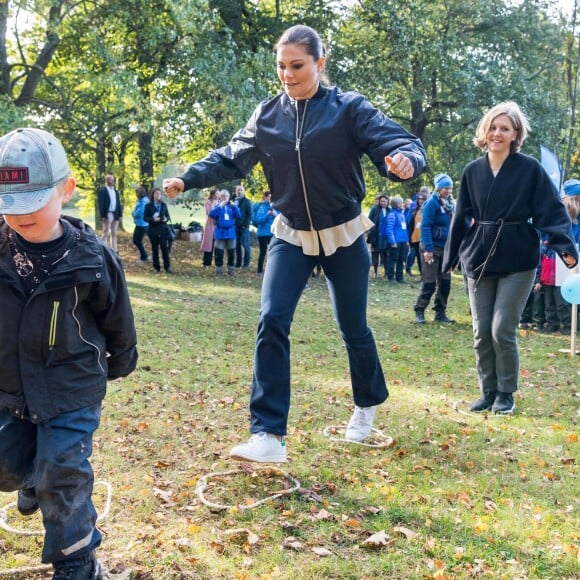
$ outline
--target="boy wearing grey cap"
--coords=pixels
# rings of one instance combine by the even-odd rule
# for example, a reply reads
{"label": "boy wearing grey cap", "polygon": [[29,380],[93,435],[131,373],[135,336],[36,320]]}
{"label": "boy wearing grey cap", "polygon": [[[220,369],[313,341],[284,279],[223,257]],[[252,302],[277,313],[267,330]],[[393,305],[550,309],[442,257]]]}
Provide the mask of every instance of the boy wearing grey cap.
{"label": "boy wearing grey cap", "polygon": [[59,141],[47,131],[26,128],[14,130],[0,139],[0,327],[0,491],[18,491],[17,509],[25,516],[41,510],[45,532],[42,561],[53,564],[54,579],[81,580],[101,578],[102,570],[94,552],[102,537],[96,526],[96,512],[91,499],[94,478],[90,462],[93,434],[98,426],[107,380],[127,376],[135,369],[137,358],[135,327],[125,279],[119,259],[83,221],[61,215],[62,205],[71,199],[76,183],[70,173],[65,151]]}

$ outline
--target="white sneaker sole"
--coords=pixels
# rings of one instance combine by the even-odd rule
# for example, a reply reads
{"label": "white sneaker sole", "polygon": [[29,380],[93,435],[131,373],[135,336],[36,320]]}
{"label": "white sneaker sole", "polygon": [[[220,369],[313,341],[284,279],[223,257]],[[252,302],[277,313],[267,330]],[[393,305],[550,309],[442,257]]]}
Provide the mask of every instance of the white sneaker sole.
{"label": "white sneaker sole", "polygon": [[345,440],[359,443],[363,441],[368,438],[371,434],[371,432],[369,432],[369,434],[361,437],[353,436],[349,436],[345,433]]}
{"label": "white sneaker sole", "polygon": [[246,454],[232,451],[230,454],[230,458],[235,460],[242,461],[246,461],[264,463],[286,463],[287,461],[286,455],[270,455],[262,457],[257,457],[250,454]]}

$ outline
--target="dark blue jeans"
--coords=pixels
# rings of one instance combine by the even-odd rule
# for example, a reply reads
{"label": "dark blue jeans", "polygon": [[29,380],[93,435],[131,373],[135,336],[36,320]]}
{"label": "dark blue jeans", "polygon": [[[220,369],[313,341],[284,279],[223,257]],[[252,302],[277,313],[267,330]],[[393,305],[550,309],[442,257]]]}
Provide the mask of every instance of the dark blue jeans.
{"label": "dark blue jeans", "polygon": [[250,231],[249,227],[242,229],[237,227],[236,234],[236,267],[242,267],[246,268],[249,267],[251,258]]}
{"label": "dark blue jeans", "polygon": [[389,254],[387,276],[389,280],[403,281],[404,277],[406,260],[409,250],[409,245],[406,243],[399,243],[396,248],[390,247],[388,251]]}
{"label": "dark blue jeans", "polygon": [[250,431],[254,433],[262,431],[278,435],[286,435],[290,400],[290,346],[289,333],[295,309],[306,284],[314,268],[319,263],[323,268],[335,317],[348,354],[353,395],[356,406],[366,407],[381,404],[387,399],[388,393],[375,342],[366,317],[368,284],[369,256],[363,235],[349,247],[341,248],[331,256],[308,256],[303,253],[302,248],[273,237],[268,250],[268,266],[265,270],[262,288],[261,308],[257,332],[254,360],[254,371],[250,404],[251,420]]}
{"label": "dark blue jeans", "polygon": [[76,558],[89,552],[99,545],[102,537],[95,525],[97,515],[91,499],[94,480],[93,472],[88,459],[92,452],[92,437],[100,422],[101,404],[62,414],[48,421],[37,424],[13,417],[6,409],[0,407],[0,490],[7,492],[34,486],[46,531],[42,556],[42,561],[46,563]]}

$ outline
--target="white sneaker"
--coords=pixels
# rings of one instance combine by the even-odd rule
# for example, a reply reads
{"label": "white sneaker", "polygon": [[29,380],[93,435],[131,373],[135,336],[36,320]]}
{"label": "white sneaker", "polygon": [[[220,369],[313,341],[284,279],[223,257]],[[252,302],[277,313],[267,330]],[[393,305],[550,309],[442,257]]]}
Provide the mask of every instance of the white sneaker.
{"label": "white sneaker", "polygon": [[245,461],[251,461],[267,463],[285,463],[287,459],[285,442],[284,438],[280,439],[275,435],[263,432],[252,434],[249,440],[245,443],[237,445],[230,451],[230,457],[234,459]]}
{"label": "white sneaker", "polygon": [[365,407],[359,407],[355,405],[355,409],[348,423],[345,434],[345,439],[356,442],[361,442],[371,434],[375,413],[378,406]]}

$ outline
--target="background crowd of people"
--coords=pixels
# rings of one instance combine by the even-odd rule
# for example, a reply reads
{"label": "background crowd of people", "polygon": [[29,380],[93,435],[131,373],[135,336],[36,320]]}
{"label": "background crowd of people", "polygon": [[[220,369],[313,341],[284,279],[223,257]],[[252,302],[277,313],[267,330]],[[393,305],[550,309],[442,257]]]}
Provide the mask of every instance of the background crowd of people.
{"label": "background crowd of people", "polygon": [[[414,307],[416,324],[426,324],[425,312],[433,298],[434,322],[452,325],[455,321],[446,314],[451,286],[451,270],[442,270],[442,258],[455,208],[453,181],[449,175],[442,173],[435,175],[432,187],[423,184],[412,198],[390,197],[385,193],[377,194],[367,216],[373,224],[365,237],[371,261],[370,277],[383,277],[391,284],[406,284],[410,281],[421,286]],[[272,205],[270,192],[265,190],[260,201],[253,202],[246,194],[245,187],[240,184],[233,188],[233,200],[226,189],[210,188],[204,203],[205,220],[200,247],[203,268],[215,266],[216,274],[234,276],[236,270],[250,270],[252,245],[258,245],[256,275],[263,278],[269,244],[273,236],[272,224],[279,213]],[[562,298],[555,274],[556,252],[547,246],[547,233],[541,232],[541,258],[537,265],[533,284],[519,321],[520,329],[570,335],[572,322],[571,305]],[[143,240],[149,237],[153,267],[155,273],[161,271],[161,263],[167,273],[171,273],[170,256],[172,240],[169,208],[162,199],[163,193],[158,187],[148,193],[145,187],[139,186],[134,190],[137,198],[132,213],[134,223],[133,242],[139,253],[137,263],[146,264],[151,261]],[[117,244],[118,215],[122,212],[121,199],[114,187],[115,177],[108,174],[98,196],[103,226],[102,238],[114,249]],[[580,244],[580,181],[572,178],[563,185],[563,203],[572,222],[572,231],[576,244]],[[319,267],[312,276],[320,275]]]}

